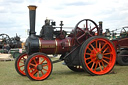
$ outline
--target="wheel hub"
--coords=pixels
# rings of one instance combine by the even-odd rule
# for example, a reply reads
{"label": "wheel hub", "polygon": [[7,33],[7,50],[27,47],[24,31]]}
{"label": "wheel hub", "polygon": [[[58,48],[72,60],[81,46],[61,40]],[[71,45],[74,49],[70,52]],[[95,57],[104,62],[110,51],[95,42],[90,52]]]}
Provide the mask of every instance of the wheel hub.
{"label": "wheel hub", "polygon": [[103,57],[103,56],[100,52],[97,56],[97,57],[100,61]]}
{"label": "wheel hub", "polygon": [[42,65],[38,65],[37,68],[37,70],[41,71],[43,68],[43,66]]}

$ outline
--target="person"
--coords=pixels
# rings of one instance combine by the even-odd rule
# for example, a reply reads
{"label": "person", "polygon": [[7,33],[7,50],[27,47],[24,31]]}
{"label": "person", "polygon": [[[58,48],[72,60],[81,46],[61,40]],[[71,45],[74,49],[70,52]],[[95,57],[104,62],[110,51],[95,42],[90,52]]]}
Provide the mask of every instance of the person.
{"label": "person", "polygon": [[40,36],[45,40],[53,40],[53,35],[54,29],[53,31],[54,27],[53,29],[52,25],[50,25],[50,20],[48,19],[45,20],[45,25],[43,25],[41,31],[40,32]]}
{"label": "person", "polygon": [[9,44],[4,43],[3,48],[2,46],[3,53],[9,53],[10,49],[10,48]]}

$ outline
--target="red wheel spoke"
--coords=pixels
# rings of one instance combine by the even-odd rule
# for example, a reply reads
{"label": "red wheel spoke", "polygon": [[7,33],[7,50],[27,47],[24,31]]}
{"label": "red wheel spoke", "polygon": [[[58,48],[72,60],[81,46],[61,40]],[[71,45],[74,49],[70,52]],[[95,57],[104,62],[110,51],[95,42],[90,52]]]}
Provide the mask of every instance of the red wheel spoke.
{"label": "red wheel spoke", "polygon": [[37,63],[35,59],[33,59],[35,63],[36,65]]}
{"label": "red wheel spoke", "polygon": [[102,50],[107,44],[106,42],[101,49]]}
{"label": "red wheel spoke", "polygon": [[43,68],[43,70],[48,71],[48,69]]}
{"label": "red wheel spoke", "polygon": [[43,67],[48,66],[48,64],[44,64],[46,65],[43,65]]}
{"label": "red wheel spoke", "polygon": [[43,71],[41,70],[42,75],[44,75]]}
{"label": "red wheel spoke", "polygon": [[103,56],[103,58],[111,60],[109,59],[111,58],[104,56]]}
{"label": "red wheel spoke", "polygon": [[85,32],[84,30],[78,27],[77,27],[80,31]]}
{"label": "red wheel spoke", "polygon": [[96,54],[88,53],[85,54],[87,55],[91,55],[96,56]]}
{"label": "red wheel spoke", "polygon": [[93,57],[87,57],[89,58],[84,58],[87,60],[91,59]]}
{"label": "red wheel spoke", "polygon": [[35,70],[31,72],[32,75],[36,74],[38,71],[36,68]]}
{"label": "red wheel spoke", "polygon": [[113,53],[111,52],[107,53],[102,54],[104,55],[108,55]]}
{"label": "red wheel spoke", "polygon": [[102,70],[102,68],[99,61],[99,65],[101,72]]}
{"label": "red wheel spoke", "polygon": [[91,29],[90,32],[91,32],[97,27],[95,27]]}
{"label": "red wheel spoke", "polygon": [[103,61],[101,61],[103,68],[105,68]]}
{"label": "red wheel spoke", "polygon": [[34,68],[30,68],[31,71],[32,69],[32,71],[36,69]]}
{"label": "red wheel spoke", "polygon": [[95,59],[96,61],[96,58],[92,60],[87,63],[88,64],[92,63]]}
{"label": "red wheel spoke", "polygon": [[105,53],[107,51],[108,47],[102,52]]}
{"label": "red wheel spoke", "polygon": [[92,51],[88,46],[87,50],[88,48],[91,52]]}
{"label": "red wheel spoke", "polygon": [[85,33],[83,34],[79,37],[77,38],[78,40],[85,36]]}
{"label": "red wheel spoke", "polygon": [[23,67],[25,65],[22,65],[18,67]]}
{"label": "red wheel spoke", "polygon": [[93,68],[95,64],[95,63],[94,61],[91,67],[92,70]]}
{"label": "red wheel spoke", "polygon": [[107,60],[102,59],[105,63],[109,64],[109,62],[105,61]]}
{"label": "red wheel spoke", "polygon": [[99,49],[101,52],[101,43],[99,41]]}
{"label": "red wheel spoke", "polygon": [[25,63],[21,61],[18,63],[23,63],[23,64]]}
{"label": "red wheel spoke", "polygon": [[41,57],[39,57],[39,64],[41,61]]}
{"label": "red wheel spoke", "polygon": [[97,54],[97,51],[91,43],[90,45],[95,51]]}
{"label": "red wheel spoke", "polygon": [[96,69],[98,64],[97,61],[95,67],[94,71],[96,71]]}
{"label": "red wheel spoke", "polygon": [[35,67],[37,66],[31,63],[29,64]]}
{"label": "red wheel spoke", "polygon": [[38,64],[44,64],[42,63],[46,60],[45,59],[40,63]]}
{"label": "red wheel spoke", "polygon": [[37,77],[39,77],[39,70],[37,73]]}

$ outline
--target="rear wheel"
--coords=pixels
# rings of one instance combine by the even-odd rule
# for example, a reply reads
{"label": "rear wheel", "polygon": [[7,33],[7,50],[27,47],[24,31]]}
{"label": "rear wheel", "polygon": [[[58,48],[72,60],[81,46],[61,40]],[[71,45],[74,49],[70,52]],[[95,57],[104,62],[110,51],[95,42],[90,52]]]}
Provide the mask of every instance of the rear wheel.
{"label": "rear wheel", "polygon": [[115,64],[116,58],[116,52],[112,43],[107,39],[103,37],[99,36],[95,36],[93,37],[92,37],[85,41],[81,47],[79,55],[82,67],[83,67],[83,69],[92,75],[102,75],[110,72],[113,68]]}
{"label": "rear wheel", "polygon": [[119,65],[126,66],[128,65],[128,50],[123,50],[118,54],[117,59],[117,61]]}
{"label": "rear wheel", "polygon": [[15,64],[15,68],[18,73],[23,76],[27,75],[25,73],[25,69],[24,68],[25,62],[27,58],[28,57],[26,52],[25,52],[21,54],[16,58]]}
{"label": "rear wheel", "polygon": [[40,81],[38,80],[43,80],[49,77],[52,71],[52,66],[53,68],[51,60],[46,54],[42,53],[35,53],[31,55],[27,60],[25,64],[25,72],[28,78],[32,80],[35,80]]}

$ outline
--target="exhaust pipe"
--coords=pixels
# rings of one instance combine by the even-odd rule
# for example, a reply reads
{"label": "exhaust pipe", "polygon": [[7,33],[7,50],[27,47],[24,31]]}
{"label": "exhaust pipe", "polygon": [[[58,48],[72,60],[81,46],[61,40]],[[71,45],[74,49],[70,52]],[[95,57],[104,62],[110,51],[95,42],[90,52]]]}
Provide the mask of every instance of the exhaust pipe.
{"label": "exhaust pipe", "polygon": [[25,43],[26,54],[27,53],[29,55],[33,54],[31,53],[39,52],[39,38],[34,35],[36,35],[35,28],[35,19],[36,15],[35,17],[36,13],[36,9],[37,7],[33,5],[30,5],[28,6],[29,10],[29,14],[30,24],[30,28],[29,35]]}
{"label": "exhaust pipe", "polygon": [[101,20],[99,23],[99,35],[102,35],[103,30],[102,25],[103,22]]}
{"label": "exhaust pipe", "polygon": [[29,14],[30,24],[30,30],[29,35],[35,35],[36,34],[35,29],[35,22],[36,10],[37,6],[31,5],[28,6],[29,10]]}

